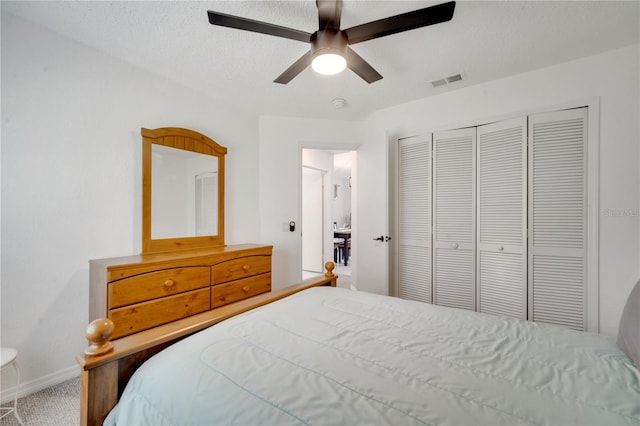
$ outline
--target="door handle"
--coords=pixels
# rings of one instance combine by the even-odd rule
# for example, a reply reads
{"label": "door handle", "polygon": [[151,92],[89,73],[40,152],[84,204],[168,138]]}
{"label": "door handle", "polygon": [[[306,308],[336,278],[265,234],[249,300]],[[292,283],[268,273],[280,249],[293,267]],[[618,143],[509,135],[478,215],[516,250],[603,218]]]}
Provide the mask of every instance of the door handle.
{"label": "door handle", "polygon": [[390,238],[392,237],[386,236],[386,237],[381,235],[380,237],[374,238],[373,239],[374,241],[387,242],[392,239]]}

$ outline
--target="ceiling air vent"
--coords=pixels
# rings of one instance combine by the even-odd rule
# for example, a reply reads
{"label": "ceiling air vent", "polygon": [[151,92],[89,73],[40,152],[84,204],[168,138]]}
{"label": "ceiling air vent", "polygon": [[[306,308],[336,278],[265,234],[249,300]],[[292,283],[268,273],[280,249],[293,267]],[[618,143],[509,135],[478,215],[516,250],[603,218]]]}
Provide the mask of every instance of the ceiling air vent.
{"label": "ceiling air vent", "polygon": [[458,74],[453,75],[440,79],[432,81],[431,83],[434,88],[446,85],[446,84],[450,84],[462,80],[462,76],[459,72]]}
{"label": "ceiling air vent", "polygon": [[446,78],[447,83],[452,83],[463,80],[461,74],[456,74]]}

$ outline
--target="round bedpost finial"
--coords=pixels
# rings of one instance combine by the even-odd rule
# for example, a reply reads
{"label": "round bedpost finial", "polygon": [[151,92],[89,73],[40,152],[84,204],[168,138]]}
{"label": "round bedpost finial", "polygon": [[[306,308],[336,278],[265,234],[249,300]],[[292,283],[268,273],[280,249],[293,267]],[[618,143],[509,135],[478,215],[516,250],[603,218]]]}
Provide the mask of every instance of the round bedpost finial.
{"label": "round bedpost finial", "polygon": [[330,278],[334,277],[333,271],[335,267],[335,264],[331,261],[327,261],[324,266],[327,271],[325,274],[325,277]]}
{"label": "round bedpost finial", "polygon": [[86,338],[90,344],[85,350],[85,355],[95,356],[104,354],[113,350],[113,343],[109,341],[115,327],[113,321],[107,318],[101,318],[93,321],[88,325],[85,334]]}

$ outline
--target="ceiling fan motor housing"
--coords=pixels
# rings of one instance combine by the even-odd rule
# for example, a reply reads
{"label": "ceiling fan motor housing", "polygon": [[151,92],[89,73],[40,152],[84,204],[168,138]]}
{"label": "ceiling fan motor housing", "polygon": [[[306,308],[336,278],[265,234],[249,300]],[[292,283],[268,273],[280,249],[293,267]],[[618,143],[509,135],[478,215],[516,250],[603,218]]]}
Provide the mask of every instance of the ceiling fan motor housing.
{"label": "ceiling fan motor housing", "polygon": [[346,57],[348,42],[347,36],[341,31],[330,29],[324,29],[313,33],[310,40],[313,57],[315,57],[319,55],[331,53]]}

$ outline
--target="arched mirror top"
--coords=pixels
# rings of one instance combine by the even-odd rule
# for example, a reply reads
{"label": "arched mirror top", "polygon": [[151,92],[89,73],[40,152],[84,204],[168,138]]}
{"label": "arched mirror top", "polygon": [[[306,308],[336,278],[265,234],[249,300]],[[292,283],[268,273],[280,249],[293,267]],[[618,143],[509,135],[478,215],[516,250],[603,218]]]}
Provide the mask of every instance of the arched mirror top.
{"label": "arched mirror top", "polygon": [[228,150],[209,137],[189,129],[168,127],[156,129],[141,129],[143,147],[142,151],[143,165],[143,190],[142,253],[166,252],[177,250],[224,246],[224,158]]}

